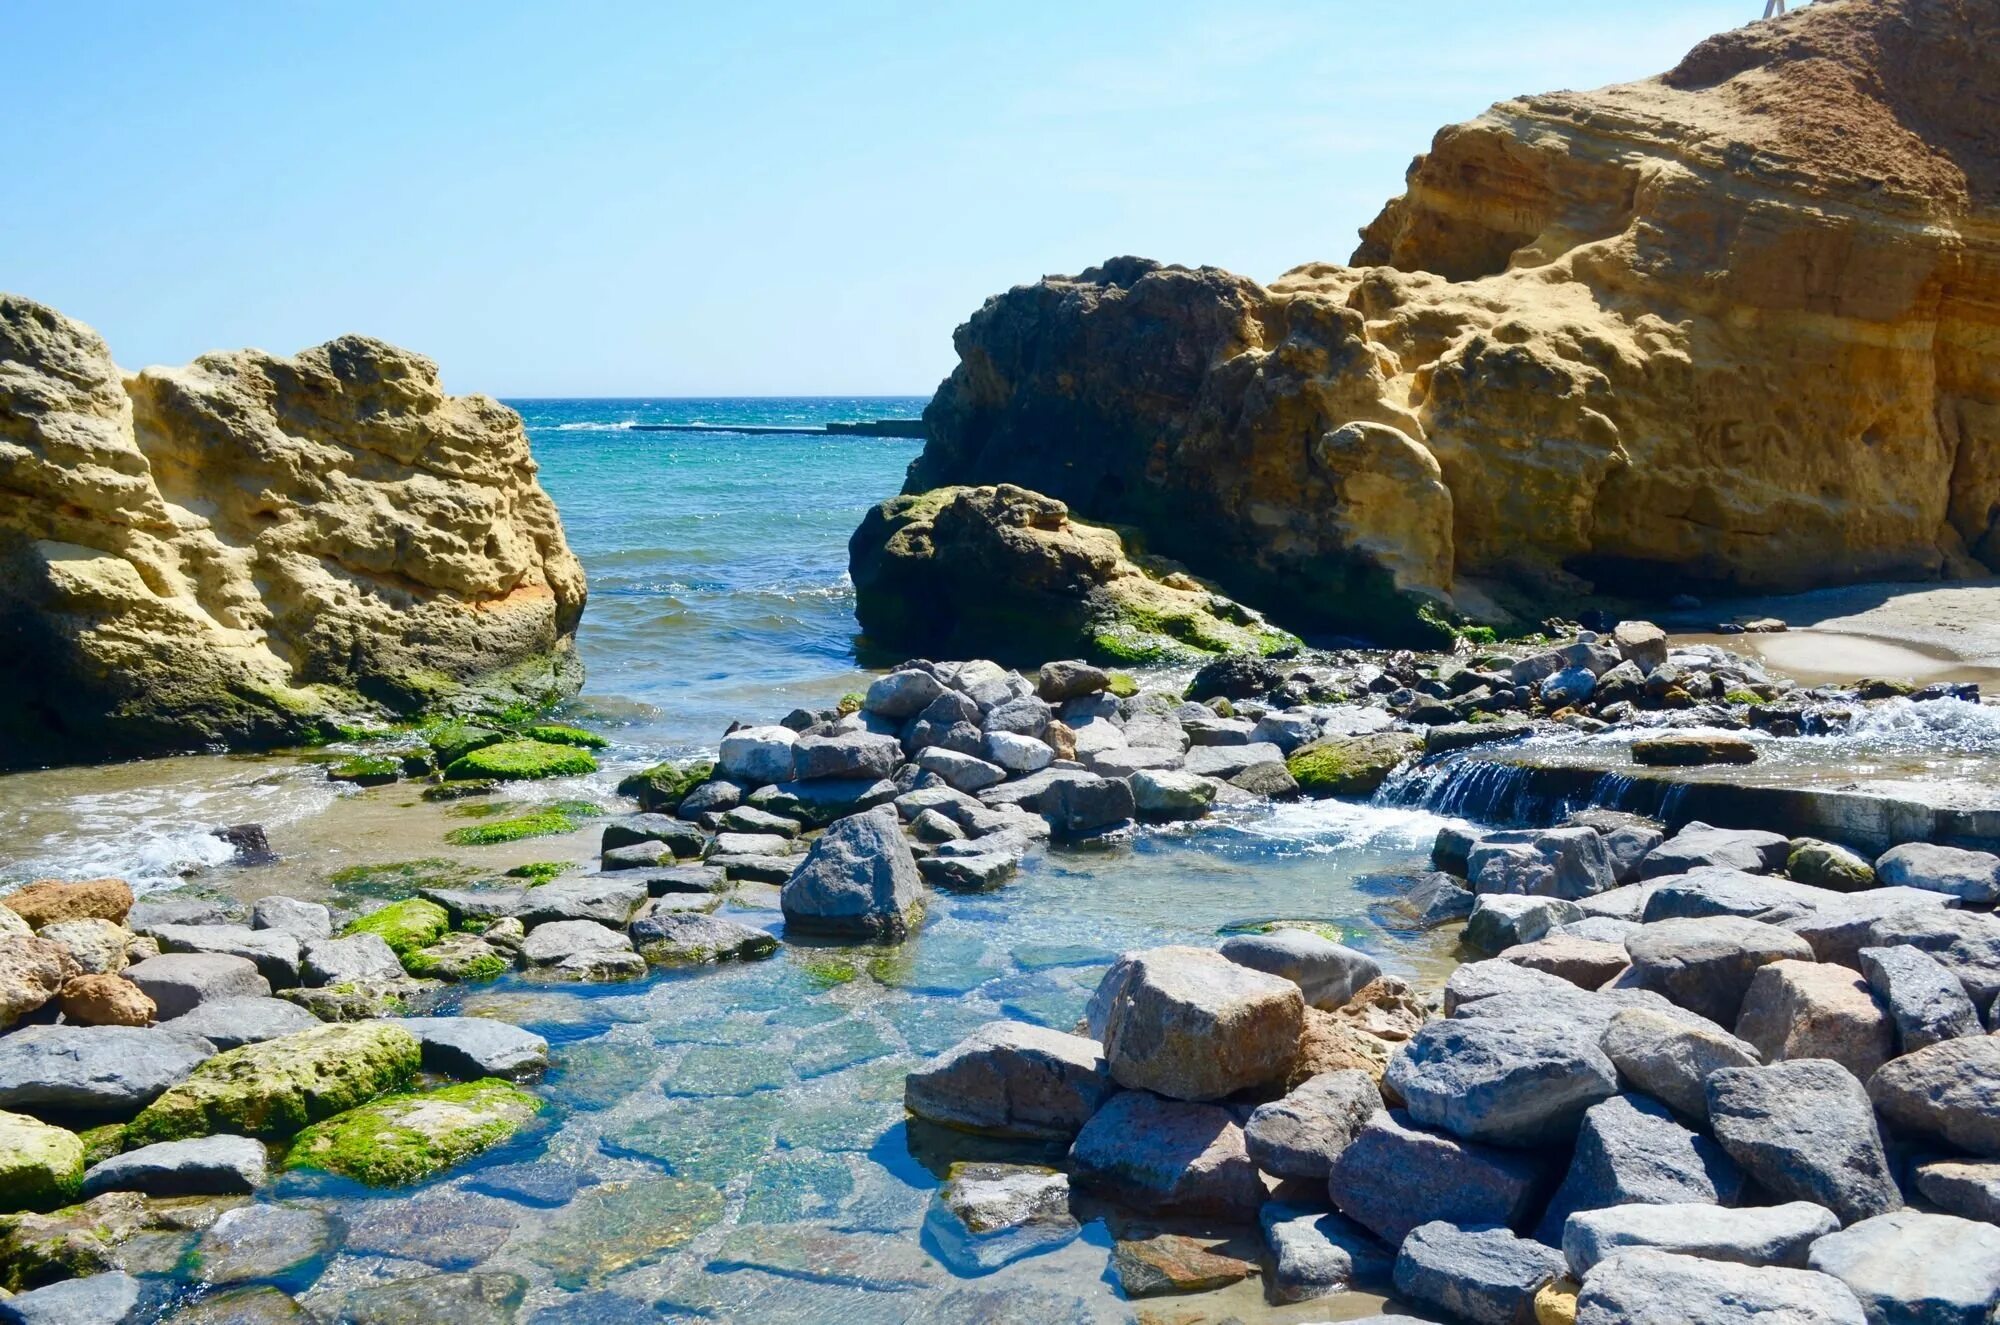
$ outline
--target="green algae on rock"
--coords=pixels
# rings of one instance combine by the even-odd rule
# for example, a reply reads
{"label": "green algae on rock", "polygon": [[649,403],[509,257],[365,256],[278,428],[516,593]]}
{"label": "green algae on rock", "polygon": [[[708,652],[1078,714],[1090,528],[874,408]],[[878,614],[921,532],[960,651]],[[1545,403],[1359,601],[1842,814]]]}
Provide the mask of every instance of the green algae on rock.
{"label": "green algae on rock", "polygon": [[22,1114],[0,1111],[0,1211],[49,1208],[73,1199],[83,1175],[85,1143],[74,1133]]}
{"label": "green algae on rock", "polygon": [[513,960],[490,943],[470,933],[455,933],[446,935],[436,943],[401,955],[402,964],[412,976],[463,983],[495,978],[513,968]]}
{"label": "green algae on rock", "polygon": [[581,1193],[534,1241],[522,1248],[528,1259],[550,1270],[558,1287],[570,1290],[597,1285],[620,1270],[653,1262],[682,1246],[722,1218],[725,1206],[720,1192],[709,1184],[675,1179],[656,1179],[604,1184]]}
{"label": "green algae on rock", "polygon": [[385,1096],[300,1131],[285,1162],[288,1169],[308,1168],[337,1173],[374,1186],[400,1186],[418,1182],[509,1139],[543,1107],[539,1098],[503,1080],[489,1078],[430,1091]]}
{"label": "green algae on rock", "polygon": [[602,812],[593,803],[577,801],[560,801],[523,815],[476,824],[449,831],[445,840],[452,845],[466,846],[502,844],[534,837],[561,835],[578,830],[583,820],[598,816]]}
{"label": "green algae on rock", "polygon": [[858,615],[869,641],[884,650],[940,651],[955,656],[985,656],[1026,667],[1053,657],[1084,656],[1095,662],[1129,664],[1197,661],[1231,652],[1270,653],[1296,648],[1300,642],[1241,605],[1213,591],[1171,564],[1129,555],[1119,531],[1071,520],[1065,503],[1005,483],[997,487],[947,488],[895,498],[871,510],[849,542],[849,558]]}
{"label": "green algae on rock", "polygon": [[708,780],[714,773],[713,761],[700,760],[688,763],[663,762],[622,778],[616,788],[619,795],[636,797],[641,811],[672,813],[695,787]]}
{"label": "green algae on rock", "polygon": [[1361,735],[1326,737],[1294,750],[1285,764],[1302,793],[1310,797],[1365,797],[1373,794],[1400,763],[1422,752],[1423,737],[1410,732],[1386,732]]}
{"label": "green algae on rock", "polygon": [[128,1136],[136,1143],[183,1139],[220,1132],[283,1139],[310,1125],[409,1085],[420,1064],[420,1041],[406,1029],[379,1022],[358,1022],[323,1026],[230,1050],[212,1057],[149,1105],[130,1125]]}
{"label": "green algae on rock", "polygon": [[350,922],[342,931],[343,936],[374,934],[382,938],[399,958],[406,958],[410,953],[438,942],[450,928],[449,915],[442,906],[423,898],[406,898],[363,915]]}
{"label": "green algae on rock", "polygon": [[390,784],[399,780],[403,771],[402,761],[386,755],[355,755],[340,760],[328,766],[327,775],[330,781],[345,782],[364,787]]}
{"label": "green algae on rock", "polygon": [[327,875],[327,885],[336,892],[365,897],[376,897],[395,900],[412,896],[422,887],[446,888],[463,886],[478,877],[478,871],[466,864],[441,857],[428,857],[405,861],[346,866]]}
{"label": "green algae on rock", "polygon": [[0,1217],[0,1288],[13,1292],[120,1268],[132,1273],[169,1273],[178,1262],[192,1232],[206,1227],[227,1211],[247,1202],[246,1196],[153,1198],[134,1192],[111,1192],[44,1214],[28,1212]]}
{"label": "green algae on rock", "polygon": [[566,745],[588,750],[602,750],[609,745],[608,739],[594,732],[564,724],[547,723],[534,725],[525,729],[522,734],[526,738],[549,744]]}
{"label": "green algae on rock", "polygon": [[522,737],[479,747],[451,762],[445,769],[445,778],[455,780],[489,778],[499,780],[527,780],[595,772],[598,765],[589,752],[570,744],[563,744]]}

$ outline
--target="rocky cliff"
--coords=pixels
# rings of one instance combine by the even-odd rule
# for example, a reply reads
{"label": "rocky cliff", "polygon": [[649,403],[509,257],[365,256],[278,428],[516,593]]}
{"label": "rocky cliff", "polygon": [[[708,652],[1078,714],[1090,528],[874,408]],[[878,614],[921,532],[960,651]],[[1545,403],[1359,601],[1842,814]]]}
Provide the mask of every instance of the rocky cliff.
{"label": "rocky cliff", "polygon": [[1082,517],[1138,525],[1154,545],[1289,625],[1421,635],[1426,601],[1481,617],[1575,604],[1581,594],[1794,589],[1844,581],[1984,574],[2000,564],[2000,8],[1985,0],[1821,0],[1787,17],[1711,38],[1664,76],[1593,92],[1524,97],[1439,133],[1346,265],[1306,264],[1266,286],[1226,272],[1119,258],[1075,277],[1052,277],[993,298],[956,333],[960,363],[926,412],[931,438],[904,490],[1004,480],[1060,497]]}
{"label": "rocky cliff", "polygon": [[486,397],[447,397],[431,361],[377,341],[349,335],[289,358],[251,351],[205,355],[186,367],[123,374],[92,330],[27,299],[0,294],[0,768],[297,739],[330,720],[446,707],[546,702],[574,691],[582,676],[572,637],[585,600],[584,579],[534,467],[519,416]]}

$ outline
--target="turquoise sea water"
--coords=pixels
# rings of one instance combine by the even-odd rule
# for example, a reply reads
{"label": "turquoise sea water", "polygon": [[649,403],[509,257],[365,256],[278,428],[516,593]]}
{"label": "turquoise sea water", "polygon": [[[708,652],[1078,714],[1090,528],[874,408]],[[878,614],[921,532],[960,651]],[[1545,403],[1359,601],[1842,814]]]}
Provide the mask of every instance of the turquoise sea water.
{"label": "turquoise sea water", "polygon": [[845,541],[868,507],[896,493],[920,443],[896,438],[632,432],[631,423],[721,423],[790,427],[920,414],[923,397],[628,400],[509,400],[527,424],[543,482],[562,512],[567,536],[590,576],[590,601],[579,641],[590,674],[585,698],[634,745],[672,752],[712,745],[731,718],[802,704],[826,704],[854,686],[854,626]]}

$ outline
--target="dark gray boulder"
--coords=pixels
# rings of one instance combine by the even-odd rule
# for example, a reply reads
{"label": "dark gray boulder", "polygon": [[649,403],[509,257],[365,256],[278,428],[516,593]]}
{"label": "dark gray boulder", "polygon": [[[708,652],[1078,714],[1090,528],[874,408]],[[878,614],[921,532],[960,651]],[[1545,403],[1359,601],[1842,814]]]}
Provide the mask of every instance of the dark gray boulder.
{"label": "dark gray boulder", "polygon": [[1811,1202],[1791,1202],[1775,1206],[1732,1208],[1698,1202],[1685,1204],[1623,1205],[1573,1213],[1564,1223],[1561,1244],[1572,1275],[1582,1280],[1601,1259],[1624,1249],[1645,1248],[1753,1266],[1805,1268],[1812,1243],[1841,1226],[1830,1210]]}
{"label": "dark gray boulder", "polygon": [[1266,933],[1234,935],[1221,945],[1220,952],[1229,962],[1288,979],[1299,986],[1308,1005],[1332,1011],[1346,1004],[1359,989],[1381,976],[1381,965],[1366,954],[1305,930],[1279,927]]}
{"label": "dark gray boulder", "polygon": [[1902,1200],[1890,1170],[1867,1092],[1846,1068],[1827,1060],[1799,1059],[1756,1068],[1724,1068],[1711,1074],[1707,1084],[1710,1122],[1716,1139],[1752,1180],[1781,1200],[1806,1200],[1828,1207],[1846,1224],[1902,1207]]}
{"label": "dark gray boulder", "polygon": [[1790,839],[1781,834],[1761,831],[1720,829],[1700,822],[1691,822],[1646,854],[1639,867],[1640,877],[1648,879],[1666,875],[1682,874],[1704,867],[1718,867],[1756,873],[1771,873],[1783,869],[1790,853]]}
{"label": "dark gray boulder", "polygon": [[1945,1040],[1984,1033],[1976,1009],[1958,978],[1927,953],[1909,944],[1892,947],[1871,947],[1858,950],[1859,965],[1870,987],[1887,1011],[1894,1026],[1899,1052],[1908,1054]]}
{"label": "dark gray boulder", "polygon": [[1706,1203],[1734,1206],[1743,1191],[1743,1173],[1715,1141],[1678,1123],[1662,1103],[1644,1096],[1620,1095],[1595,1105],[1585,1112],[1567,1174],[1535,1232],[1539,1240],[1559,1246],[1567,1219],[1574,1213],[1624,1205]]}
{"label": "dark gray boulder", "polygon": [[173,1021],[169,1027],[175,1034],[196,1036],[211,1042],[218,1052],[320,1026],[320,1020],[307,1010],[293,1003],[273,997],[231,997],[204,1003]]}
{"label": "dark gray boulder", "polygon": [[1991,853],[1929,843],[1907,843],[1889,849],[1874,863],[1877,876],[1883,885],[1919,888],[1952,896],[1969,905],[1989,907],[2000,901],[2000,857]]}
{"label": "dark gray boulder", "polygon": [[1391,1061],[1383,1084],[1403,1099],[1409,1114],[1421,1124],[1437,1126],[1465,1140],[1524,1147],[1561,1144],[1574,1136],[1586,1108],[1618,1093],[1617,1072],[1598,1046],[1596,1030],[1565,1019],[1549,1019],[1526,1007],[1514,1015],[1460,1017],[1427,1023]]}
{"label": "dark gray boulder", "polygon": [[1885,1064],[1870,1078],[1867,1093],[1884,1122],[1893,1130],[1914,1137],[1936,1141],[1975,1155],[2000,1158],[2000,1037],[1981,1035],[1943,1041]]}
{"label": "dark gray boulder", "polygon": [[1031,1139],[1071,1139],[1116,1090],[1099,1042],[1022,1022],[991,1022],[905,1077],[905,1105],[910,1113],[927,1121],[987,1135]]}
{"label": "dark gray boulder", "polygon": [[883,807],[837,821],[816,840],[803,861],[782,888],[781,903],[787,926],[807,932],[871,938],[901,940],[921,921],[923,906],[922,880],[893,808]]}
{"label": "dark gray boulder", "polygon": [[1376,1114],[1329,1166],[1328,1191],[1334,1207],[1390,1245],[1398,1245],[1416,1226],[1436,1220],[1467,1224],[1505,1225],[1520,1231],[1530,1226],[1554,1180],[1552,1165],[1561,1161],[1544,1153],[1504,1149],[1465,1142],[1449,1135],[1417,1127],[1406,1113],[1386,1110]]}
{"label": "dark gray boulder", "polygon": [[128,1119],[216,1052],[206,1040],[158,1028],[102,1026],[28,1026],[0,1037],[0,1109],[39,1113],[50,1110]]}
{"label": "dark gray boulder", "polygon": [[1112,1097],[1081,1129],[1068,1154],[1073,1181],[1137,1208],[1246,1220],[1254,1216],[1267,1195],[1246,1147],[1242,1131],[1229,1111],[1211,1104],[1166,1099],[1145,1091],[1127,1090]]}
{"label": "dark gray boulder", "polygon": [[1942,907],[1910,906],[1873,918],[1867,925],[1865,946],[1894,946],[1907,943],[1928,953],[1957,977],[1983,1016],[1988,1014],[2000,992],[2000,919],[1989,913]]}
{"label": "dark gray boulder", "polygon": [[1278,1177],[1325,1181],[1333,1161],[1383,1106],[1381,1091],[1371,1074],[1355,1068],[1312,1076],[1281,1099],[1257,1106],[1244,1126],[1249,1152],[1260,1170]]}
{"label": "dark gray boulder", "polygon": [[1084,774],[1052,781],[1040,800],[1040,809],[1056,833],[1066,836],[1081,836],[1113,827],[1133,818],[1137,807],[1127,780]]}
{"label": "dark gray boulder", "polygon": [[536,1076],[548,1067],[548,1041],[543,1037],[511,1024],[486,1017],[443,1016],[399,1018],[390,1023],[409,1031],[419,1039],[422,1069],[463,1080],[491,1077],[518,1080]]}
{"label": "dark gray boulder", "polygon": [[1517,1236],[1505,1228],[1461,1226],[1439,1221],[1418,1226],[1401,1244],[1394,1267],[1394,1284],[1400,1296],[1475,1325],[1514,1325],[1535,1319],[1534,1302],[1538,1291],[1565,1271],[1562,1255],[1551,1247]]}
{"label": "dark gray boulder", "polygon": [[84,1175],[80,1195],[86,1199],[108,1191],[134,1191],[157,1197],[248,1194],[264,1184],[268,1171],[268,1155],[262,1142],[241,1136],[219,1135],[159,1143],[124,1152],[92,1166]]}
{"label": "dark gray boulder", "polygon": [[1577,1305],[1576,1325],[1774,1325],[1870,1325],[1859,1303],[1845,1285],[1830,1276],[1807,1270],[1749,1266],[1649,1249],[1620,1250],[1600,1261],[1584,1281]]}

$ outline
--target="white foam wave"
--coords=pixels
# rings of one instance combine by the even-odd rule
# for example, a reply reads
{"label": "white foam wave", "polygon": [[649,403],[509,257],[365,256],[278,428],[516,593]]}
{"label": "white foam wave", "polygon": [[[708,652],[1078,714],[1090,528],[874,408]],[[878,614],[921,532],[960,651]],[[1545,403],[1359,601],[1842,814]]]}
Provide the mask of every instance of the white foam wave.
{"label": "white foam wave", "polygon": [[1869,748],[1977,754],[2000,753],[2000,709],[1972,702],[1948,699],[1917,702],[1894,698],[1862,711],[1845,732],[1821,739],[1834,744],[1854,744]]}
{"label": "white foam wave", "polygon": [[603,422],[591,421],[574,421],[554,425],[554,430],[561,431],[620,431],[633,429],[636,421]]}

